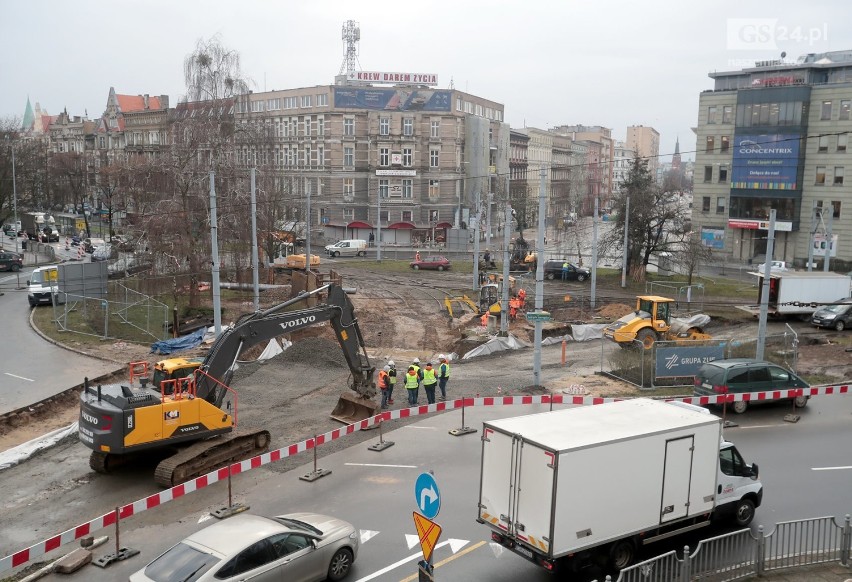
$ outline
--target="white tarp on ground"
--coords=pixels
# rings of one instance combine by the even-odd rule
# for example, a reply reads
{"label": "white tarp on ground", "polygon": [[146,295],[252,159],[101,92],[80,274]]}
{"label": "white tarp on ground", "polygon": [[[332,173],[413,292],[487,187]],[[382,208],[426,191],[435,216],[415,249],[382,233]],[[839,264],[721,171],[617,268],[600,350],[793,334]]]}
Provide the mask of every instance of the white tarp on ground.
{"label": "white tarp on ground", "polygon": [[73,434],[77,434],[79,424],[75,422],[66,427],[57,429],[37,438],[12,448],[5,451],[0,452],[0,471],[14,466],[26,460],[38,452],[48,448],[65,438]]}
{"label": "white tarp on ground", "polygon": [[279,355],[294,344],[290,341],[282,338],[280,345],[275,337],[269,340],[269,341],[266,347],[256,360],[238,360],[239,363],[248,363],[256,361],[264,361]]}
{"label": "white tarp on ground", "polygon": [[561,343],[563,340],[570,341],[589,341],[595,339],[601,339],[603,336],[603,330],[607,324],[572,324],[572,333],[562,336],[546,338],[542,340],[542,345],[549,345]]}
{"label": "white tarp on ground", "polygon": [[480,356],[507,350],[515,350],[530,347],[530,344],[511,335],[504,337],[496,337],[473,349],[467,352],[461,359],[465,360]]}

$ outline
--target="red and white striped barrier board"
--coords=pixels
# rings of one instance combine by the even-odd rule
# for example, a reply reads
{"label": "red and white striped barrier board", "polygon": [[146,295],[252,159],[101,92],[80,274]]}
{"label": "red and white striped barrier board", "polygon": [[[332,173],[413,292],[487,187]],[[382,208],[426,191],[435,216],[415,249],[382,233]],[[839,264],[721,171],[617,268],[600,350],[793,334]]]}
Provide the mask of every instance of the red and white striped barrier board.
{"label": "red and white striped barrier board", "polygon": [[[243,461],[222,468],[187,482],[120,507],[118,513],[122,520],[227,479],[229,474],[236,475],[298,454],[383,422],[459,409],[463,407],[547,404],[576,405],[598,405],[624,399],[560,394],[536,395],[465,397],[449,401],[403,409],[383,411],[372,417]],[[117,514],[113,511],[0,559],[0,572],[16,568],[66,544],[77,540],[101,529],[115,525]],[[850,393],[850,384],[843,384],[750,393],[731,393],[712,396],[702,396],[664,399],[668,401],[679,401],[697,405],[723,404],[738,401],[766,401],[804,396],[818,396]]]}

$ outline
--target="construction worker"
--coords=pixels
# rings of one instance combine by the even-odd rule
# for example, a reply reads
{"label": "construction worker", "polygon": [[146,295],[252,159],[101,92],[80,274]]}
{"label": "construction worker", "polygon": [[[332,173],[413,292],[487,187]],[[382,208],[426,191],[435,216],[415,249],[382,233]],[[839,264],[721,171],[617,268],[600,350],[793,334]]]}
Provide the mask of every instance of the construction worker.
{"label": "construction worker", "polygon": [[440,401],[446,401],[446,388],[450,375],[450,366],[447,357],[443,354],[439,354],[439,359],[438,378],[441,395],[439,398]]}
{"label": "construction worker", "polygon": [[405,385],[408,395],[408,402],[409,406],[413,406],[417,405],[419,386],[419,381],[418,374],[414,366],[410,366],[405,376]]}
{"label": "construction worker", "polygon": [[383,369],[379,371],[378,380],[378,386],[381,391],[381,409],[387,409],[388,405],[388,393],[390,384],[389,381],[389,373],[390,368],[387,364]]}
{"label": "construction worker", "polygon": [[419,358],[415,357],[412,364],[414,367],[417,373],[419,383],[420,382],[422,382],[423,378],[423,373],[420,365],[420,361]]}
{"label": "construction worker", "polygon": [[394,401],[392,397],[396,382],[397,378],[397,371],[395,367],[395,363],[393,360],[389,360],[387,364],[389,368],[388,373],[389,377],[388,400],[388,404],[393,405]]}
{"label": "construction worker", "polygon": [[421,260],[421,256],[419,251],[416,251],[415,257],[415,261],[419,261]]}
{"label": "construction worker", "polygon": [[489,311],[487,311],[481,316],[480,321],[482,327],[487,327],[489,315]]}
{"label": "construction worker", "polygon": [[522,310],[525,306],[525,304],[526,292],[524,288],[521,288],[518,292],[517,296],[520,302],[520,307]]}
{"label": "construction worker", "polygon": [[438,382],[436,372],[432,367],[431,362],[427,362],[426,367],[422,370],[423,376],[423,386],[425,390],[428,404],[435,404],[435,392]]}
{"label": "construction worker", "polygon": [[567,260],[562,264],[562,269],[561,273],[563,281],[567,280],[570,269],[570,266]]}
{"label": "construction worker", "polygon": [[514,321],[521,306],[520,298],[516,297],[512,297],[509,302],[509,317],[511,321]]}

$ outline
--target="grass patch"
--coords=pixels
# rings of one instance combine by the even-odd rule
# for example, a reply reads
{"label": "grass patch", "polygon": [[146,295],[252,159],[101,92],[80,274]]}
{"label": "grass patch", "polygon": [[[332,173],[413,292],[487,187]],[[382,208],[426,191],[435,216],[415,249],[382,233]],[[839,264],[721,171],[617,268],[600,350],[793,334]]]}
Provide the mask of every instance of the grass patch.
{"label": "grass patch", "polygon": [[[434,270],[429,270],[415,271],[410,266],[410,260],[386,259],[384,257],[380,263],[372,259],[367,259],[360,261],[358,266],[363,265],[364,270],[377,273],[406,273],[413,274],[415,273],[432,274],[439,277],[444,273]],[[473,265],[468,261],[463,262],[459,261],[451,261],[451,267],[450,272],[463,273],[472,273],[473,269]],[[344,264],[349,268],[356,265],[348,262]]]}

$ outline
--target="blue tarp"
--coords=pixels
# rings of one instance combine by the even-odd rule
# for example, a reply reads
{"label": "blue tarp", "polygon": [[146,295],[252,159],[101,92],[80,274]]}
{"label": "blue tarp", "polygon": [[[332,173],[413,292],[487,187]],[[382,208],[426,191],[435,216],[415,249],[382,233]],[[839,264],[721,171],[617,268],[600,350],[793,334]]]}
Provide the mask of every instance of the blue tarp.
{"label": "blue tarp", "polygon": [[206,332],[206,328],[202,328],[191,334],[172,339],[155,342],[151,346],[151,352],[163,355],[167,355],[176,352],[193,348],[201,344]]}

